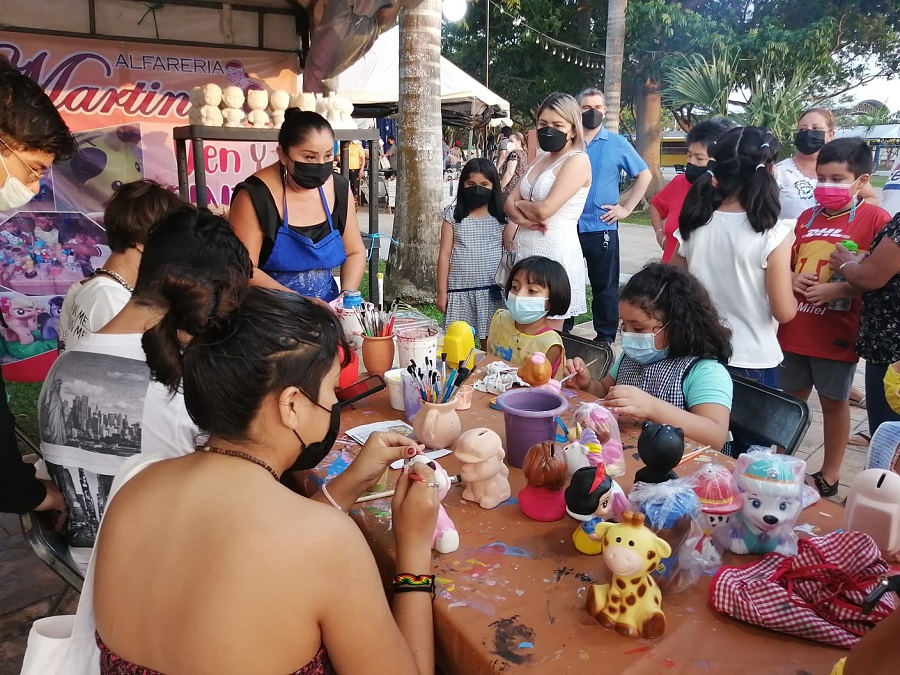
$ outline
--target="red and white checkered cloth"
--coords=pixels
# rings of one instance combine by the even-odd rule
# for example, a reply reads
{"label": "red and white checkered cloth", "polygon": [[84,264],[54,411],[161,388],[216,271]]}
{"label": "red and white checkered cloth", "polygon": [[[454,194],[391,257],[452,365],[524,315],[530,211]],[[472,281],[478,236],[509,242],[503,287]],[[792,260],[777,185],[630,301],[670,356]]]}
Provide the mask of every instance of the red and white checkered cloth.
{"label": "red and white checkered cloth", "polygon": [[713,579],[710,588],[710,603],[716,610],[750,624],[848,649],[854,646],[865,633],[896,608],[893,594],[884,594],[870,614],[863,616],[861,608],[864,599],[889,568],[873,539],[862,532],[835,532],[824,536],[800,540],[797,555],[793,557],[772,553],[753,563],[740,567],[722,567]]}

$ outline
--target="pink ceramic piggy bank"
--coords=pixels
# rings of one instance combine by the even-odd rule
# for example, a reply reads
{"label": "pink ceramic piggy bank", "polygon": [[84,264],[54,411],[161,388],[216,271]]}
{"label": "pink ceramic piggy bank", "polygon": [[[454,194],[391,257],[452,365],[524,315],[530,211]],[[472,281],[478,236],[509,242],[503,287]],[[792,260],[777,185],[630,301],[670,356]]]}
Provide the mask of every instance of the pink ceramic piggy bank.
{"label": "pink ceramic piggy bank", "polygon": [[482,508],[492,509],[508,499],[512,493],[508,479],[509,470],[503,462],[505,454],[500,436],[488,428],[476,428],[463,433],[457,441],[455,456],[462,464],[460,473],[465,485],[462,495],[463,499],[479,503]]}

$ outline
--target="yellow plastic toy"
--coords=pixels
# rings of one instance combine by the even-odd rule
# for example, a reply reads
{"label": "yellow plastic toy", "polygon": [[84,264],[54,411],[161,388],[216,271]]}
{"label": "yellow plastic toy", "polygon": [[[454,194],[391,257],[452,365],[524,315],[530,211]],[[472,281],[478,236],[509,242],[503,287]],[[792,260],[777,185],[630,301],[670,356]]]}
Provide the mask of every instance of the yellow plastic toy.
{"label": "yellow plastic toy", "polygon": [[463,321],[457,321],[450,324],[447,328],[439,353],[447,353],[447,367],[458,368],[471,352],[471,357],[465,365],[471,369],[474,365],[475,331],[469,324]]}

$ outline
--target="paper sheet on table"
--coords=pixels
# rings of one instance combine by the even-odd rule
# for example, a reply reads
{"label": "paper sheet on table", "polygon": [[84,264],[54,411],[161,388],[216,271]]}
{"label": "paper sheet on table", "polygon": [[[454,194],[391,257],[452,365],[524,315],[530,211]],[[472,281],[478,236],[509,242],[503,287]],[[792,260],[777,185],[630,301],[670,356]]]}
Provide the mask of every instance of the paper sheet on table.
{"label": "paper sheet on table", "polygon": [[[407,437],[411,439],[415,439],[413,428],[408,424],[400,420],[394,420],[374,423],[355,427],[344,433],[358,443],[363,444],[367,441],[370,435],[375,432],[387,432],[396,433]],[[438,459],[449,454],[452,451],[445,449],[428,450],[425,454],[431,459]],[[403,460],[398,460],[389,465],[392,469],[397,470],[401,469],[403,464]]]}

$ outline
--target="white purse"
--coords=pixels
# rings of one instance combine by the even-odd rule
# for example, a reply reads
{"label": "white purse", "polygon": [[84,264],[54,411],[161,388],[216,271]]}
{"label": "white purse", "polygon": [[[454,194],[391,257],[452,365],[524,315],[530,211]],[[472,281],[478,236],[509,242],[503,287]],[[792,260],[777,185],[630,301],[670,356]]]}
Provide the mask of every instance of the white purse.
{"label": "white purse", "polygon": [[[100,675],[100,652],[95,639],[96,626],[93,603],[94,569],[94,560],[96,549],[93,550],[83,586],[76,614],[53,616],[36,620],[30,628],[21,675]],[[135,455],[125,463],[113,483],[107,504],[109,504],[121,486],[149,465],[167,458],[162,454]]]}

